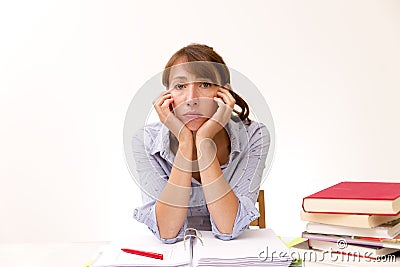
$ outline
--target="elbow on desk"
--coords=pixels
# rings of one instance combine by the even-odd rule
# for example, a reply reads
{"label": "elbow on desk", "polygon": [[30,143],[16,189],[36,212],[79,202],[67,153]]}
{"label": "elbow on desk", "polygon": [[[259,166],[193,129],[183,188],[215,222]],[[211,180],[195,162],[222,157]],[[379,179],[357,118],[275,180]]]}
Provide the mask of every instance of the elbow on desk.
{"label": "elbow on desk", "polygon": [[233,233],[220,233],[222,234],[217,234],[215,235],[217,238],[225,241],[229,241],[235,238],[236,237],[231,234]]}
{"label": "elbow on desk", "polygon": [[160,232],[160,238],[165,239],[172,239],[177,237],[177,233],[169,232]]}
{"label": "elbow on desk", "polygon": [[213,230],[215,236],[220,239],[226,241],[227,241],[231,240],[235,238],[235,235],[233,233],[233,227],[232,229],[224,231],[226,229],[217,229],[217,231]]}
{"label": "elbow on desk", "polygon": [[161,239],[164,243],[175,243],[179,233],[179,230],[177,233],[176,230],[162,230],[164,231],[159,231],[159,235]]}
{"label": "elbow on desk", "polygon": [[214,226],[217,233],[222,235],[227,236],[229,235],[232,236],[234,229],[235,225],[234,221],[230,222],[223,222],[223,223],[219,225],[215,224],[215,220],[214,222]]}
{"label": "elbow on desk", "polygon": [[220,234],[225,235],[229,235],[231,236],[233,232],[233,226],[232,228],[220,229],[218,227],[218,229],[220,233]]}

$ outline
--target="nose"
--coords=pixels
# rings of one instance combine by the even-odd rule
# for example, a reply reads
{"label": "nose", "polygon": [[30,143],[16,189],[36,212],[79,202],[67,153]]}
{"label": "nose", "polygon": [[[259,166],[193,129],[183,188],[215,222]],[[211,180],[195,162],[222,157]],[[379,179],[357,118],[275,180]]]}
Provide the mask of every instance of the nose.
{"label": "nose", "polygon": [[199,97],[197,89],[195,85],[195,83],[191,83],[187,85],[187,90],[186,88],[187,96],[187,100],[186,104],[191,106],[194,105],[198,105],[199,101]]}

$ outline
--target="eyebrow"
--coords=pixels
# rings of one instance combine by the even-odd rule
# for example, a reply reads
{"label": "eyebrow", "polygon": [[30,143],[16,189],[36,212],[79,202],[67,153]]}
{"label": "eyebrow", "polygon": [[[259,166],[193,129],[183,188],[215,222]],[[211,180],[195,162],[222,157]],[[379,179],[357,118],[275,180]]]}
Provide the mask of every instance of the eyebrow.
{"label": "eyebrow", "polygon": [[[181,81],[187,81],[187,77],[185,76],[175,76],[177,77],[173,77],[173,80],[172,78],[171,83],[176,80]],[[199,77],[197,76],[194,81],[194,82],[199,81],[204,81],[211,82],[212,84],[212,79],[204,77]]]}
{"label": "eyebrow", "polygon": [[177,76],[173,77],[173,79],[171,81],[171,83],[176,80],[182,80],[187,81],[187,77],[183,76]]}

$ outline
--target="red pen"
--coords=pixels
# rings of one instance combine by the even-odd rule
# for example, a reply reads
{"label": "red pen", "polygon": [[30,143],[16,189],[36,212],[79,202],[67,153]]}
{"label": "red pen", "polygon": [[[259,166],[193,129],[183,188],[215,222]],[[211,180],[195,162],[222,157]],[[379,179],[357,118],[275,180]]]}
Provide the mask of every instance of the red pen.
{"label": "red pen", "polygon": [[163,254],[156,253],[152,252],[148,252],[131,249],[123,248],[121,250],[124,252],[137,255],[148,257],[152,258],[157,259],[163,260]]}

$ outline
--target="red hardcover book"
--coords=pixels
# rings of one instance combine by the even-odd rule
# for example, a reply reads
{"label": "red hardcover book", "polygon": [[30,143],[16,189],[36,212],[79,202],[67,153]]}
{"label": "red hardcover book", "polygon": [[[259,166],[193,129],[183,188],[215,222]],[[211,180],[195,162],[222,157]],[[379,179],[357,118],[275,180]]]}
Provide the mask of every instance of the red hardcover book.
{"label": "red hardcover book", "polygon": [[337,184],[304,198],[303,201],[303,210],[307,212],[328,213],[359,214],[394,216],[400,214],[400,183],[388,182],[342,182]]}

